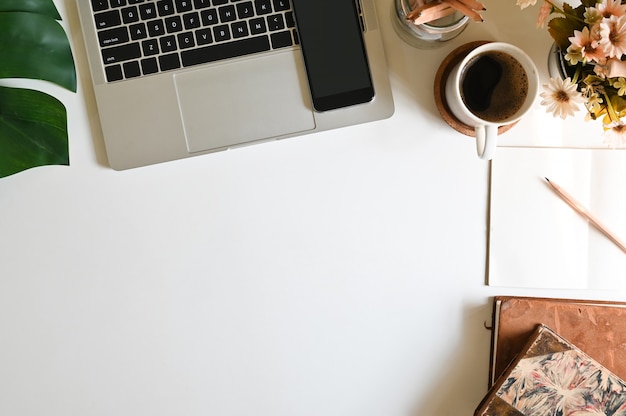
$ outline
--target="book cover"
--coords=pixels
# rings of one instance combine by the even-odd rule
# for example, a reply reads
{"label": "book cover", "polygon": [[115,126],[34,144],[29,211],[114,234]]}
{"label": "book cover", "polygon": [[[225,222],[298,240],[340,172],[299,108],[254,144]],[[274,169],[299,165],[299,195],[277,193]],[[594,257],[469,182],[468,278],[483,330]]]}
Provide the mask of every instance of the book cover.
{"label": "book cover", "polygon": [[493,303],[493,311],[489,387],[500,376],[522,348],[538,324],[545,324],[576,345],[597,361],[621,378],[626,380],[626,302],[621,302],[509,296],[495,296]]}
{"label": "book cover", "polygon": [[557,415],[561,416],[626,415],[626,383],[570,342],[545,325],[539,325],[518,356],[489,391],[476,410],[475,416],[534,416]]}

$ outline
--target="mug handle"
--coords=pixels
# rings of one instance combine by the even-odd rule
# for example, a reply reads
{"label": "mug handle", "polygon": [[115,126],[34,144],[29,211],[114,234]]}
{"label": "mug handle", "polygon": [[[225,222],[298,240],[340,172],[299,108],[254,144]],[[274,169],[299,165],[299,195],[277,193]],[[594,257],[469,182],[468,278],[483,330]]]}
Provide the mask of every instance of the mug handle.
{"label": "mug handle", "polygon": [[475,127],[477,153],[479,158],[485,160],[491,160],[493,157],[495,152],[498,133],[498,125],[479,125]]}

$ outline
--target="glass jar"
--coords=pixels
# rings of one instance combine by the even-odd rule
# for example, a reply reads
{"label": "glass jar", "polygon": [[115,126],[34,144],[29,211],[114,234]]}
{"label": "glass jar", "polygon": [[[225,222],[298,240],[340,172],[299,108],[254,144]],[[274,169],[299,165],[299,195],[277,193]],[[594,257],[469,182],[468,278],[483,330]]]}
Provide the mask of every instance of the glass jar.
{"label": "glass jar", "polygon": [[456,11],[452,14],[430,22],[416,25],[411,21],[406,19],[406,15],[412,10],[411,3],[416,0],[393,0],[392,14],[391,18],[393,27],[398,35],[407,43],[412,46],[423,49],[432,49],[443,45],[443,43],[456,37],[466,28],[469,22],[469,18],[460,12]]}

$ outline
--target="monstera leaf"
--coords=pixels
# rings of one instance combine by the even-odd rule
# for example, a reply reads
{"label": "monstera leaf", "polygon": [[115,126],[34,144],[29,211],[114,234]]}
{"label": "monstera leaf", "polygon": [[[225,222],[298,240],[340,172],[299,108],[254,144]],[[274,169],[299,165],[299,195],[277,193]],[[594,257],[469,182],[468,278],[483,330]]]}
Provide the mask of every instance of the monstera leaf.
{"label": "monstera leaf", "polygon": [[[60,17],[52,0],[0,0],[0,78],[23,78],[48,81],[74,92],[76,91],[76,76],[74,63],[67,35],[58,21]],[[1,86],[0,91],[0,178],[37,166],[48,165],[69,165],[67,118],[65,106],[59,100],[42,92],[26,89]]]}

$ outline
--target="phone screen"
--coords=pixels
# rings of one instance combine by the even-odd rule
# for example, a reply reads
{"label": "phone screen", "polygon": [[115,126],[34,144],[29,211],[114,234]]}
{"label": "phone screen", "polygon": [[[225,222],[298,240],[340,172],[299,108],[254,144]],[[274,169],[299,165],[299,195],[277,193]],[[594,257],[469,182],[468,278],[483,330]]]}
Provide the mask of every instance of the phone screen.
{"label": "phone screen", "polygon": [[292,0],[297,28],[306,69],[314,108],[318,111],[331,110],[371,101],[375,96],[362,34],[360,19],[355,0]]}

